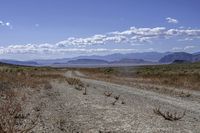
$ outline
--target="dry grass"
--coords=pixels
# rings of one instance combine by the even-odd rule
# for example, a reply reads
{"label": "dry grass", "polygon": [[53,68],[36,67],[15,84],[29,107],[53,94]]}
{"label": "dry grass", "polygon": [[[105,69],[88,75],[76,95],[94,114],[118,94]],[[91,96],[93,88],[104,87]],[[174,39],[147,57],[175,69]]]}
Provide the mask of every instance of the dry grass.
{"label": "dry grass", "polygon": [[0,66],[0,87],[1,87],[0,89],[7,88],[17,88],[24,87],[37,88],[40,86],[44,86],[48,82],[51,80],[65,80],[65,78],[66,77],[62,76],[61,71],[55,69],[39,68],[34,68],[30,67],[26,68],[20,67],[11,67],[1,68]]}
{"label": "dry grass", "polygon": [[0,91],[1,95],[0,104],[0,133],[26,133],[33,129],[36,126],[37,122],[37,118],[33,119],[28,119],[28,116],[24,114],[23,109],[25,105],[25,103],[26,97],[17,90],[9,89],[8,90],[2,91]]}
{"label": "dry grass", "polygon": [[91,78],[104,80],[105,81],[111,82],[128,85],[133,85],[136,83],[148,84],[163,85],[180,88],[190,89],[199,90],[200,82],[200,63],[196,63],[192,64],[177,64],[165,65],[149,66],[129,67],[109,68],[97,68],[79,69],[84,73],[89,74]]}
{"label": "dry grass", "polygon": [[27,110],[25,111],[27,103],[26,101],[25,92],[29,91],[27,90],[23,92],[21,90],[28,88],[33,89],[31,90],[44,88],[45,89],[51,89],[52,87],[50,83],[53,80],[61,80],[65,81],[66,77],[62,76],[61,71],[55,69],[43,68],[22,67],[16,66],[5,66],[1,67],[0,65],[0,133],[25,133],[30,131],[36,126],[38,118],[38,114],[40,111],[40,109],[34,109],[37,115],[35,116],[30,116],[32,112],[26,112]]}

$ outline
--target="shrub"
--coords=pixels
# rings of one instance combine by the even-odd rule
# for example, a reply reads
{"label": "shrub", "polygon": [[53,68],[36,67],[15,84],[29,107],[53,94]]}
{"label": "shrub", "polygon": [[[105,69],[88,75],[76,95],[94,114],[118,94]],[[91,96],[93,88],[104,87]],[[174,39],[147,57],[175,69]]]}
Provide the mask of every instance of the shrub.
{"label": "shrub", "polygon": [[[28,121],[26,118],[27,116],[23,114],[23,109],[22,107],[24,103],[25,97],[20,97],[19,99],[19,96],[17,92],[13,90],[7,90],[5,91],[1,91],[1,96],[4,97],[0,99],[1,100],[0,105],[0,133],[26,133],[31,130],[36,126],[37,119],[34,120],[28,123]],[[25,119],[27,120],[24,120]]]}
{"label": "shrub", "polygon": [[84,87],[84,85],[82,81],[80,79],[76,78],[66,78],[66,82],[67,81],[69,85],[77,85],[81,87]]}
{"label": "shrub", "polygon": [[173,113],[168,111],[164,112],[161,111],[160,108],[156,108],[152,111],[154,111],[154,113],[160,116],[161,116],[166,120],[172,121],[176,121],[182,119],[184,117],[185,113],[184,111],[181,115],[176,114],[178,113],[176,112]]}
{"label": "shrub", "polygon": [[104,93],[105,96],[110,97],[112,94],[112,92],[106,91]]}

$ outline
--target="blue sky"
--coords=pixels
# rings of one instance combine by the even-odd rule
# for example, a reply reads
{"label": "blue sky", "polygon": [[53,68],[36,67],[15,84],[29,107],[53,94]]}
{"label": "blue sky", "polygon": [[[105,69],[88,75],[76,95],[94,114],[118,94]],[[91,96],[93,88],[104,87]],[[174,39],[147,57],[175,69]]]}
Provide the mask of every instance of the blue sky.
{"label": "blue sky", "polygon": [[200,1],[198,0],[116,0],[35,0],[0,0],[0,58],[4,58],[24,60],[43,58],[57,58],[70,57],[82,55],[90,55],[94,54],[101,55],[115,53],[145,52],[154,51],[161,52],[172,51],[200,52],[200,7],[199,9]]}

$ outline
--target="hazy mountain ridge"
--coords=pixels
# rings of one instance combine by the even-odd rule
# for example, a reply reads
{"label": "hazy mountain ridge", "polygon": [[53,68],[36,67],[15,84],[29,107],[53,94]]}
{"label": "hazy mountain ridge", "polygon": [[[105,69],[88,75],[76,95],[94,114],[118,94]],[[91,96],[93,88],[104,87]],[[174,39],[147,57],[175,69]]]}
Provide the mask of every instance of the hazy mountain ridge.
{"label": "hazy mountain ridge", "polygon": [[24,61],[10,60],[0,60],[0,62],[8,64],[20,65],[29,66],[37,66],[40,65],[36,62],[32,61]]}
{"label": "hazy mountain ridge", "polygon": [[151,61],[155,61],[153,62],[157,61],[164,56],[169,54],[170,52],[161,53],[157,52],[144,52],[142,53],[129,53],[125,54],[117,53],[108,55],[100,56],[96,55],[88,56],[81,56],[73,58],[71,59],[97,59],[109,61],[114,61],[124,59],[141,59]]}
{"label": "hazy mountain ridge", "polygon": [[64,66],[72,64],[80,64],[78,65],[85,64],[89,65],[91,64],[96,65],[100,64],[105,65],[105,64],[109,65],[118,64],[139,64],[166,63],[171,63],[176,60],[181,60],[189,62],[195,62],[200,61],[200,53],[194,53],[192,54],[184,52],[177,52],[173,53],[169,52],[162,53],[156,52],[146,52],[142,53],[134,53],[122,54],[118,53],[107,55],[101,56],[97,55],[85,56],[80,56],[72,58],[51,59],[43,60],[43,59],[27,61],[7,60],[0,60],[0,62],[11,64],[19,65],[34,66],[50,66],[54,65],[59,66],[65,65]]}
{"label": "hazy mountain ridge", "polygon": [[161,63],[171,63],[177,60],[181,60],[179,61],[183,60],[181,61],[185,62],[183,61],[188,62],[199,62],[200,60],[200,54],[196,53],[195,54],[191,54],[184,52],[177,52],[170,54],[163,57],[158,61]]}
{"label": "hazy mountain ridge", "polygon": [[110,62],[110,64],[149,64],[154,63],[156,62],[146,61],[142,59],[130,59],[124,58],[126,59],[120,59],[122,60]]}
{"label": "hazy mountain ridge", "polygon": [[109,62],[104,60],[94,59],[79,59],[75,60],[71,60],[66,63],[68,64],[108,64]]}

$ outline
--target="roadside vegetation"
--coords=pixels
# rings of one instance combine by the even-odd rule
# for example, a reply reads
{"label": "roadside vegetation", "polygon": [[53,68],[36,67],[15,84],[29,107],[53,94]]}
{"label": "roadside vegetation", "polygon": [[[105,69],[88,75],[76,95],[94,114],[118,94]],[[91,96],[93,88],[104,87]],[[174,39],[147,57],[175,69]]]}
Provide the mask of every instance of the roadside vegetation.
{"label": "roadside vegetation", "polygon": [[[84,113],[88,111],[88,103],[92,105],[92,102],[101,103],[97,107],[103,106],[100,110],[104,107],[108,108],[113,111],[113,109],[127,109],[132,108],[132,104],[137,101],[132,101],[132,97],[124,93],[120,93],[120,91],[105,84],[104,83],[99,85],[94,82],[88,82],[81,78],[77,78],[76,72],[73,77],[73,71],[81,72],[88,78],[107,81],[128,86],[132,86],[137,85],[137,88],[151,89],[151,85],[160,85],[161,87],[153,87],[157,91],[162,91],[166,93],[165,86],[180,88],[179,92],[175,94],[181,97],[191,97],[190,91],[186,92],[181,89],[181,88],[188,89],[199,90],[200,82],[200,63],[196,63],[192,64],[180,64],[162,65],[148,66],[126,67],[93,68],[63,68],[39,67],[33,67],[17,66],[5,64],[0,64],[0,133],[20,133],[33,132],[37,125],[41,125],[41,120],[42,109],[47,107],[46,104],[50,98],[53,102],[50,104],[54,106],[56,111],[54,115],[64,113],[61,111],[66,111],[70,115],[74,113],[78,115],[73,105],[72,113],[64,108],[70,109],[72,105],[71,103],[80,102],[75,104],[78,109],[79,106],[84,107],[79,109],[79,111]],[[172,111],[163,107],[161,108],[156,106],[150,111],[151,115],[168,121],[175,121],[184,120],[188,113],[184,110],[178,111],[176,110]],[[55,119],[57,127],[62,131],[67,131],[66,124],[77,124],[72,121],[63,118]],[[36,95],[41,94],[40,96],[46,100],[33,104],[29,101],[34,94]],[[64,99],[64,103],[58,99],[69,97],[75,100],[68,100]],[[76,127],[69,127],[69,129],[79,129]],[[68,72],[72,72],[72,74],[64,75]],[[91,112],[85,116],[91,116],[89,115],[95,111]],[[59,106],[53,103],[59,103]],[[57,113],[58,110],[63,113]],[[110,119],[110,113],[107,118]],[[69,104],[69,108],[65,106]],[[72,93],[65,93],[67,92],[74,92]],[[61,92],[58,91],[59,87]],[[62,97],[58,97],[62,94]],[[130,100],[127,100],[129,96]]]}
{"label": "roadside vegetation", "polygon": [[159,85],[165,85],[167,86],[180,88],[189,89],[199,90],[200,82],[200,63],[190,63],[186,64],[178,64],[160,65],[146,66],[126,67],[122,67],[104,68],[100,68],[80,69],[84,72],[88,74],[94,78],[108,81],[117,83],[122,84],[130,85],[136,83],[141,83],[146,84],[144,83]]}
{"label": "roadside vegetation", "polygon": [[[31,108],[27,105],[31,104],[28,99],[33,96],[33,92],[39,93],[43,90],[52,90],[52,82],[62,82],[68,84],[72,86],[77,86],[80,88],[84,86],[82,82],[78,79],[74,78],[68,78],[62,75],[67,69],[59,69],[47,67],[33,67],[17,66],[5,64],[0,64],[0,133],[23,133],[30,132],[39,124],[38,120],[40,116],[40,109],[39,105]],[[86,89],[84,93],[86,96]]]}

